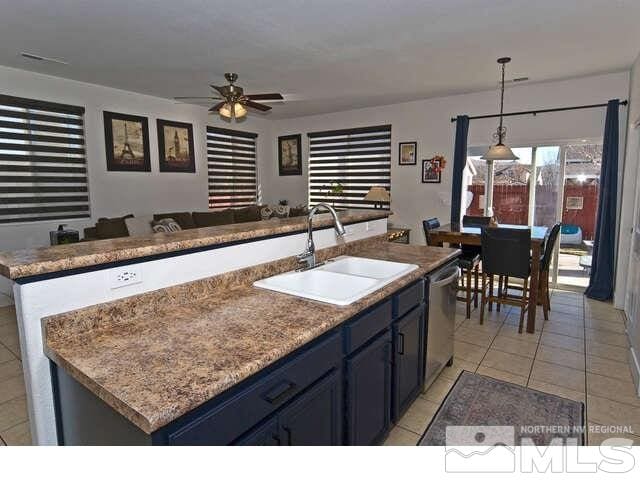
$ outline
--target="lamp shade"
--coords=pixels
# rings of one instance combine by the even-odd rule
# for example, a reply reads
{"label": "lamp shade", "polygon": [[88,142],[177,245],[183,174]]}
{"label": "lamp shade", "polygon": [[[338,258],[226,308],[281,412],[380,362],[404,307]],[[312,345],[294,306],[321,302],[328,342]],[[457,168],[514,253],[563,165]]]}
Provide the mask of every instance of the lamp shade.
{"label": "lamp shade", "polygon": [[[233,104],[233,105],[227,102],[219,108],[219,114],[226,118],[231,118],[232,116],[236,118],[241,118],[247,114],[246,108],[241,104],[237,102]],[[233,116],[232,113],[232,107],[233,109]]]}
{"label": "lamp shade", "polygon": [[488,150],[481,158],[482,159],[490,161],[500,161],[517,160],[520,158],[515,155],[511,148],[501,143],[491,146]]}
{"label": "lamp shade", "polygon": [[374,186],[370,188],[364,199],[371,202],[390,202],[390,194],[384,187]]}

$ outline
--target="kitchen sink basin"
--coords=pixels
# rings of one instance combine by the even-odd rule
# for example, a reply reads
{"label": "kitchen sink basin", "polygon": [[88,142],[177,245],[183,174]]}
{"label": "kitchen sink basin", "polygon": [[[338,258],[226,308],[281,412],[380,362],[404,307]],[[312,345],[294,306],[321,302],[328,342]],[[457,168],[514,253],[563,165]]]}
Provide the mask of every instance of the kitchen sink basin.
{"label": "kitchen sink basin", "polygon": [[343,256],[310,270],[289,272],[264,279],[254,282],[254,286],[300,297],[343,306],[348,305],[381,288],[393,281],[418,268],[416,265],[355,257]]}

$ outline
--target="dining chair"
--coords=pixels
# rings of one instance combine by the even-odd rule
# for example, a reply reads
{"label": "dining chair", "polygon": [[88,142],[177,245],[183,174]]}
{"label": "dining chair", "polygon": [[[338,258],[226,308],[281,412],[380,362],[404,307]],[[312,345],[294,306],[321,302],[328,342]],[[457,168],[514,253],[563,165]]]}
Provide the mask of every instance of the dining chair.
{"label": "dining chair", "polygon": [[548,317],[550,309],[550,298],[549,283],[550,265],[554,250],[562,224],[557,222],[551,229],[546,240],[545,249],[540,262],[539,292],[538,297],[541,301],[545,320],[548,320]]}
{"label": "dining chair", "polygon": [[[463,248],[461,256],[458,257],[458,263],[462,271],[460,283],[458,286],[458,291],[464,291],[464,297],[456,296],[457,300],[464,301],[466,306],[466,319],[470,318],[472,302],[477,309],[478,303],[478,297],[479,289],[477,288],[479,275],[478,270],[480,259],[480,254],[472,252],[465,252]],[[433,245],[430,241],[430,231],[440,227],[440,221],[436,218],[423,220],[423,228],[427,245]],[[475,276],[475,286],[473,285],[472,276]]]}
{"label": "dining chair", "polygon": [[[475,284],[473,288],[475,293],[474,305],[477,309],[477,301],[480,291],[479,275],[481,270],[482,255],[480,246],[470,245],[462,245],[461,248],[464,254],[468,256],[476,255],[480,255],[480,263],[474,271],[474,276]],[[487,216],[482,216],[464,215],[462,221],[462,227],[468,227],[485,228],[491,225],[491,217]],[[492,302],[489,305],[489,310],[492,311]],[[490,289],[494,289],[492,285]],[[498,312],[499,310],[499,304],[498,306]]]}
{"label": "dining chair", "polygon": [[[484,228],[481,234],[482,258],[483,265],[482,275],[480,325],[484,320],[484,312],[487,303],[494,302],[498,305],[505,304],[521,307],[518,333],[522,333],[525,314],[528,308],[529,294],[529,279],[531,271],[530,253],[531,235],[531,229],[497,228]],[[494,296],[493,291],[489,286],[493,284],[494,276],[511,277],[523,280],[522,295],[511,295],[506,291]]]}

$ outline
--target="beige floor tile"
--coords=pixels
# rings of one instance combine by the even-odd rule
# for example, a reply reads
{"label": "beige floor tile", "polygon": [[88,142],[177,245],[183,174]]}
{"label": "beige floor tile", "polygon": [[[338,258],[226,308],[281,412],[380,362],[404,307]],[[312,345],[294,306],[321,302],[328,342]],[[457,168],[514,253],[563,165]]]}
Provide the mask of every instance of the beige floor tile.
{"label": "beige floor tile", "polygon": [[0,327],[0,341],[6,340],[10,341],[14,340],[18,338],[18,328],[16,323],[10,322],[11,323],[1,324]]}
{"label": "beige floor tile", "polygon": [[527,357],[505,352],[492,348],[490,348],[480,365],[482,367],[496,369],[500,370],[524,377],[528,377],[530,372],[533,361],[532,357]]}
{"label": "beige floor tile", "polygon": [[587,350],[587,354],[621,362],[627,362],[629,355],[629,349],[615,346],[598,343],[599,342],[589,341],[586,346]]}
{"label": "beige floor tile", "polygon": [[640,398],[637,397],[634,384],[630,378],[628,381],[620,380],[615,378],[587,372],[587,393],[591,395],[595,395],[631,405],[640,407]]}
{"label": "beige floor tile", "polygon": [[530,380],[556,385],[576,391],[585,391],[585,376],[583,371],[578,370],[538,360],[535,360],[531,375]]}
{"label": "beige floor tile", "polygon": [[7,430],[0,432],[0,436],[2,437],[8,446],[27,446],[31,445],[31,439],[29,427],[29,422],[23,422]]}
{"label": "beige floor tile", "polygon": [[579,306],[581,307],[583,305],[583,301],[582,296],[572,294],[552,293],[551,298],[551,303],[560,303],[568,305]]}
{"label": "beige floor tile", "polygon": [[6,446],[6,445],[2,438],[0,436],[0,446]]}
{"label": "beige floor tile", "polygon": [[0,363],[0,381],[6,380],[11,377],[22,376],[22,371],[21,362],[17,360],[11,360],[7,362]]}
{"label": "beige floor tile", "polygon": [[440,403],[436,403],[429,401],[422,397],[418,397],[407,411],[398,422],[398,426],[406,429],[418,435],[422,435],[440,406]]}
{"label": "beige floor tile", "polygon": [[544,324],[544,332],[548,332],[572,337],[581,339],[584,338],[584,325],[575,325],[567,323],[557,322],[553,321],[549,321]]}
{"label": "beige floor tile", "polygon": [[9,400],[25,395],[25,389],[23,377],[22,375],[18,376],[11,377],[0,382],[0,404]]}
{"label": "beige floor tile", "polygon": [[462,341],[454,340],[454,356],[463,360],[474,363],[480,363],[486,352],[487,348],[475,345]]}
{"label": "beige floor tile", "polygon": [[21,357],[19,340],[17,339],[13,339],[10,341],[3,341],[2,344],[3,345],[12,353],[15,358],[20,359]]}
{"label": "beige floor tile", "polygon": [[615,333],[603,330],[598,330],[587,328],[585,330],[587,341],[593,341],[598,343],[612,345],[620,347],[628,347],[628,337],[624,334]]}
{"label": "beige floor tile", "polygon": [[487,367],[481,365],[478,369],[476,373],[483,375],[493,378],[522,386],[526,386],[527,381],[527,377],[518,375],[498,369]]}
{"label": "beige floor tile", "polygon": [[625,334],[625,327],[624,322],[610,321],[586,317],[585,320],[585,326],[592,329],[601,330],[621,334]]}
{"label": "beige floor tile", "polygon": [[455,329],[459,328],[466,320],[464,316],[457,315],[455,316],[455,320],[454,329]]}
{"label": "beige floor tile", "polygon": [[628,362],[619,362],[595,356],[587,355],[586,360],[586,370],[589,372],[605,376],[616,378],[620,380],[627,381],[632,380],[631,371]]}
{"label": "beige floor tile", "polygon": [[604,442],[611,446],[626,446],[631,445],[636,446],[640,446],[640,437],[638,436],[622,432],[618,432],[610,426],[605,426],[593,423],[589,423],[588,432],[588,446],[600,446]]}
{"label": "beige floor tile", "polygon": [[584,352],[584,340],[580,338],[571,337],[543,331],[541,338],[541,344],[553,347],[567,349],[575,352],[582,353]]}
{"label": "beige floor tile", "polygon": [[465,370],[471,372],[475,372],[479,364],[473,362],[469,362],[454,356],[453,365],[449,367],[445,367],[442,371],[441,376],[456,380],[462,371]]}
{"label": "beige floor tile", "polygon": [[456,330],[454,335],[455,339],[483,347],[488,347],[493,340],[495,334],[486,333],[482,331],[475,328],[462,326]]}
{"label": "beige floor tile", "polygon": [[7,306],[3,307],[0,307],[0,325],[3,325],[11,323],[16,323],[16,319],[15,306]]}
{"label": "beige floor tile", "polygon": [[416,446],[420,438],[420,436],[401,427],[397,426],[392,429],[383,445],[386,446]]}
{"label": "beige floor tile", "polygon": [[585,317],[589,317],[603,320],[608,321],[620,321],[624,320],[624,318],[619,310],[617,310],[611,307],[592,306],[586,303],[585,304],[584,309]]}
{"label": "beige floor tile", "polygon": [[560,386],[548,383],[538,381],[534,380],[530,380],[527,386],[532,389],[537,390],[573,400],[585,403],[585,393],[583,390],[582,392],[573,390]]}
{"label": "beige floor tile", "polygon": [[431,385],[426,392],[421,395],[421,398],[437,404],[439,405],[444,399],[449,392],[451,388],[454,384],[455,380],[444,376],[440,376]]}
{"label": "beige floor tile", "polygon": [[[537,343],[529,341],[516,339],[499,334],[494,340],[491,348],[505,352],[529,357],[533,358],[537,349]],[[524,333],[521,335],[529,335]]]}
{"label": "beige floor tile", "polygon": [[584,315],[584,311],[583,306],[579,304],[573,305],[561,303],[556,303],[552,305],[552,311],[559,313],[565,314],[569,316],[581,317]]}
{"label": "beige floor tile", "polygon": [[5,430],[13,426],[28,420],[27,412],[26,397],[19,397],[0,404],[0,431]]}
{"label": "beige floor tile", "polygon": [[12,360],[16,360],[16,356],[6,347],[4,345],[0,344],[0,363],[7,362]]}
{"label": "beige floor tile", "polygon": [[[552,309],[549,313],[549,320],[545,321],[545,325],[549,323],[554,323],[567,324],[577,326],[584,326],[584,320],[583,316],[572,315],[560,312],[554,310],[552,305]],[[544,316],[541,317],[544,318]]]}
{"label": "beige floor tile", "polygon": [[625,427],[631,430],[634,434],[640,432],[640,408],[621,403],[605,398],[593,395],[587,395],[587,415],[588,421],[603,425]]}
{"label": "beige floor tile", "polygon": [[541,330],[537,330],[532,334],[525,331],[524,329],[522,333],[519,333],[517,325],[514,325],[505,323],[502,327],[498,333],[498,336],[511,338],[520,341],[524,341],[536,344],[538,343],[542,332]]}
{"label": "beige floor tile", "polygon": [[546,362],[568,367],[578,370],[585,370],[585,354],[564,349],[552,347],[547,345],[540,345],[536,355],[536,360],[540,360]]}
{"label": "beige floor tile", "polygon": [[[520,315],[518,310],[509,314],[505,319],[504,324],[507,325],[511,325],[518,328],[520,321]],[[536,323],[535,327],[536,331],[542,330],[543,322],[543,316],[541,312],[540,315],[536,315]],[[526,331],[527,323],[527,315],[525,312],[525,317],[523,323],[523,333],[527,332]]]}

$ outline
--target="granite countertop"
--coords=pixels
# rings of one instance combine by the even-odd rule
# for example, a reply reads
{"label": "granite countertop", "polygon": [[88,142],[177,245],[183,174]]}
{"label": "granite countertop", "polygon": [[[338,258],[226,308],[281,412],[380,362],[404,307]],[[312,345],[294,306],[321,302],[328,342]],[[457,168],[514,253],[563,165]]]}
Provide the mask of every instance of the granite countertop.
{"label": "granite countertop", "polygon": [[[43,319],[46,355],[78,381],[145,432],[153,432],[266,367],[396,291],[457,256],[460,250],[445,248],[380,243],[374,246],[365,246],[357,256],[417,264],[421,267],[345,308],[243,285],[221,291],[209,296],[192,295],[190,301],[173,305],[157,312],[115,322],[106,317],[103,324],[95,319],[95,309],[84,315],[81,310]],[[121,306],[110,314],[124,318]],[[103,305],[100,311],[107,317],[109,311]],[[77,324],[85,322],[84,330],[79,332]]]}
{"label": "granite countertop", "polygon": [[[185,230],[168,234],[159,233],[151,235],[102,240],[5,252],[0,252],[0,275],[13,279],[80,268],[185,250],[239,241],[256,239],[281,234],[301,232],[307,229],[307,216],[275,219]],[[390,211],[357,209],[340,211],[338,215],[343,224],[348,224],[384,218],[390,216]],[[324,213],[314,216],[314,229],[334,225],[330,214]]]}

